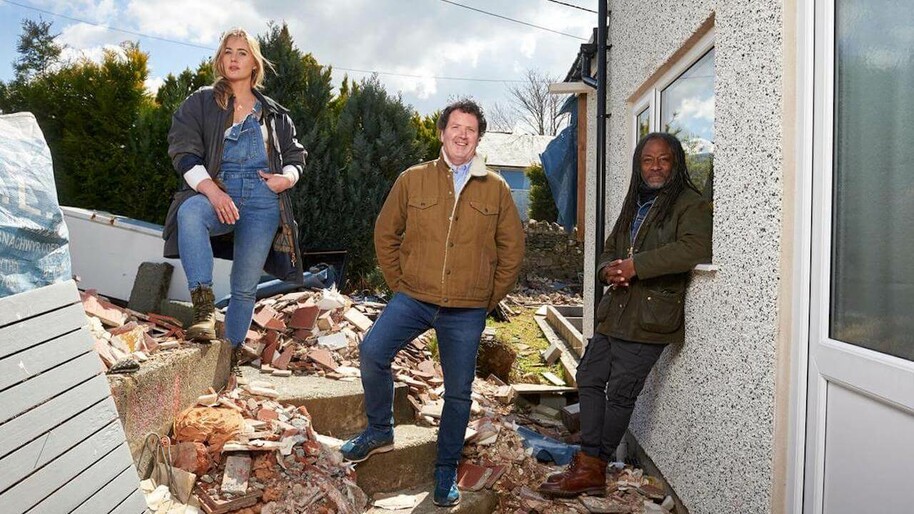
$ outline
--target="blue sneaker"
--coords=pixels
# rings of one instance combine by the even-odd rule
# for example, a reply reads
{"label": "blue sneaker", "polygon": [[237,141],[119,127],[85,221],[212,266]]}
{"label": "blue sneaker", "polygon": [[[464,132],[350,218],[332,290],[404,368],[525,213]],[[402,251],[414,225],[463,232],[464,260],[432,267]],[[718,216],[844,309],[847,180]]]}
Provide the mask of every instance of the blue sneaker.
{"label": "blue sneaker", "polygon": [[369,427],[359,435],[343,444],[340,450],[345,460],[352,462],[362,462],[372,455],[376,453],[388,452],[394,449],[393,438],[393,430],[386,434],[375,430]]}
{"label": "blue sneaker", "polygon": [[436,506],[443,507],[451,507],[457,505],[460,501],[460,494],[456,482],[456,468],[436,467],[435,472],[435,487],[434,491],[433,502]]}

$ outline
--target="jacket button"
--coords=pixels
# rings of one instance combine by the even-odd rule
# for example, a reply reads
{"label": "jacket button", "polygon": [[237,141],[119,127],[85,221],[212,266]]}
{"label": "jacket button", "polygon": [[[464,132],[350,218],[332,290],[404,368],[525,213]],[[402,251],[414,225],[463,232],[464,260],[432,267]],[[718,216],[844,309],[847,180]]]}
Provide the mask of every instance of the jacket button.
{"label": "jacket button", "polygon": [[448,303],[448,299],[446,298],[444,298],[443,301],[443,303]]}
{"label": "jacket button", "polygon": [[652,299],[651,296],[648,296],[647,299],[649,301]]}
{"label": "jacket button", "polygon": [[454,222],[455,221],[459,220],[459,216],[455,216],[454,218]]}
{"label": "jacket button", "polygon": [[448,245],[449,247],[453,247],[454,245],[454,243],[453,242],[449,242]]}
{"label": "jacket button", "polygon": [[420,205],[421,206],[425,206],[425,202],[421,202]]}
{"label": "jacket button", "polygon": [[447,271],[446,269],[446,274],[449,275],[451,274],[451,270],[449,268]]}

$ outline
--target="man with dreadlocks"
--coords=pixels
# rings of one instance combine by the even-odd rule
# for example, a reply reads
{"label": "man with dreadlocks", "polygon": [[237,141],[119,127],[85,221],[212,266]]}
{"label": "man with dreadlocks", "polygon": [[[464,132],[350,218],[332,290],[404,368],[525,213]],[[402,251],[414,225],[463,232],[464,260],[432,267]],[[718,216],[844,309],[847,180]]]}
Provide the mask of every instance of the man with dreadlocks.
{"label": "man with dreadlocks", "polygon": [[642,138],[635,149],[629,190],[616,224],[606,241],[598,269],[601,281],[610,287],[598,307],[596,317],[598,326],[576,371],[580,397],[581,448],[565,471],[548,476],[538,491],[555,496],[569,497],[584,493],[594,495],[605,495],[605,475],[607,466],[627,429],[636,400],[650,371],[668,344],[684,342],[684,299],[690,270],[697,264],[710,261],[712,220],[711,207],[690,180],[682,145],[676,137],[665,133],[651,133]]}

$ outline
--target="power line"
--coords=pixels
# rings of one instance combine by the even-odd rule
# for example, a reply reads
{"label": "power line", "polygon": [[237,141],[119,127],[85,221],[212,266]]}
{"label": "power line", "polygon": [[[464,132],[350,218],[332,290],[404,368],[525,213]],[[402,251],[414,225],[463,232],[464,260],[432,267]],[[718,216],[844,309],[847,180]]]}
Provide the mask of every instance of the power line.
{"label": "power line", "polygon": [[[547,1],[561,5],[573,8],[592,13],[598,14],[598,11],[571,4],[556,0],[547,0]],[[605,0],[600,0],[603,1]]]}
{"label": "power line", "polygon": [[[184,46],[207,50],[214,53],[215,48],[182,41],[165,38],[102,24],[42,9],[8,0],[0,0],[2,2],[22,8],[78,22],[112,31]],[[525,81],[515,79],[495,79],[460,77],[442,76],[431,76],[390,72],[375,70],[367,70],[327,65],[339,70],[361,73],[375,73],[379,75],[427,79],[484,82],[520,83]]]}
{"label": "power line", "polygon": [[101,24],[78,18],[73,17],[66,15],[7,0],[0,0],[5,3],[27,9],[54,16],[94,26],[103,28],[107,30],[124,33],[131,35],[192,47],[212,51],[216,49],[204,46],[170,39],[146,34]]}
{"label": "power line", "polygon": [[587,39],[571,34],[562,32],[552,29],[515,19],[476,8],[462,4],[449,0],[441,0],[442,2],[470,10],[498,18],[508,21],[524,25],[546,31],[562,35],[584,41],[587,41]]}

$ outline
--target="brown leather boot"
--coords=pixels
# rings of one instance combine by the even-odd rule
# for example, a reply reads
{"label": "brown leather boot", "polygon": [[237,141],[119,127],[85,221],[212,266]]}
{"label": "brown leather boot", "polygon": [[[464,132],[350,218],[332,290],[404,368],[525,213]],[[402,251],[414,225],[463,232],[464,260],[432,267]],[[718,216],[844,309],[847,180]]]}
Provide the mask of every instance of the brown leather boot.
{"label": "brown leather boot", "polygon": [[193,305],[193,324],[185,332],[186,339],[202,342],[209,342],[216,339],[215,328],[215,301],[212,289],[204,286],[200,286],[190,291]]}
{"label": "brown leather boot", "polygon": [[606,470],[608,462],[599,458],[590,456],[581,451],[577,453],[565,471],[551,475],[539,486],[538,491],[543,494],[558,497],[573,497],[583,493],[596,496],[604,496],[606,491]]}

